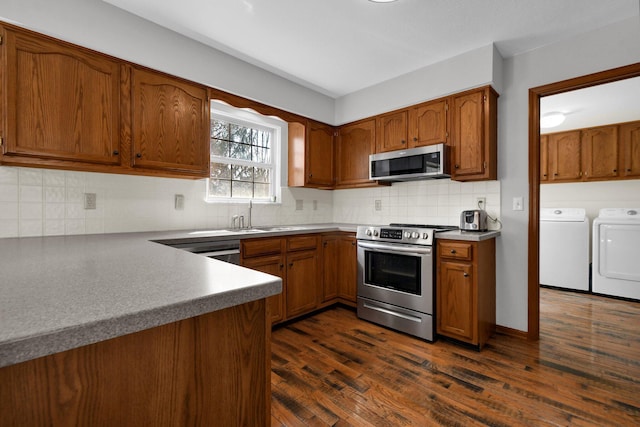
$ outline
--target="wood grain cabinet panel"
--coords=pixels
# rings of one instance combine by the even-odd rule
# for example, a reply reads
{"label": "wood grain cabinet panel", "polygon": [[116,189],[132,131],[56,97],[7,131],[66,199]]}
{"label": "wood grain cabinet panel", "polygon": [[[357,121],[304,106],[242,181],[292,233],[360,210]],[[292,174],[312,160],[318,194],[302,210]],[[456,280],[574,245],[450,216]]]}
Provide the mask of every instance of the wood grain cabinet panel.
{"label": "wood grain cabinet panel", "polygon": [[288,253],[286,263],[287,282],[286,303],[286,318],[292,318],[314,310],[317,306],[319,301],[318,286],[318,272],[319,270],[317,250]]}
{"label": "wood grain cabinet panel", "polygon": [[3,85],[6,92],[1,101],[5,116],[4,127],[3,162],[23,163],[57,167],[65,165],[54,161],[67,161],[107,165],[119,165],[120,158],[120,64],[112,59],[75,46],[26,31],[0,26],[4,39]]}
{"label": "wood grain cabinet panel", "polygon": [[541,135],[540,138],[540,181],[545,182],[549,180],[548,153],[548,135]]}
{"label": "wood grain cabinet panel", "polygon": [[322,235],[322,303],[330,303],[335,302],[338,297],[340,302],[355,306],[356,298],[357,267],[356,240],[352,233],[338,233],[332,234]]}
{"label": "wood grain cabinet panel", "polygon": [[335,182],[334,171],[334,143],[335,131],[333,127],[308,120],[303,123],[291,122],[288,127],[288,185],[292,187],[332,188]]}
{"label": "wood grain cabinet panel", "polygon": [[285,261],[282,255],[274,255],[270,256],[264,256],[246,259],[243,260],[242,265],[249,268],[279,277],[282,279],[282,293],[268,297],[267,302],[269,309],[269,313],[271,324],[274,324],[283,320],[284,320],[284,296],[286,293],[286,277],[284,269],[284,265]]}
{"label": "wood grain cabinet panel", "polygon": [[168,170],[207,177],[209,169],[209,102],[206,88],[192,83],[151,71],[131,67],[131,95],[132,99],[131,122],[132,166],[142,168]]}
{"label": "wood grain cabinet panel", "polygon": [[586,129],[581,132],[582,169],[584,180],[597,180],[610,179],[619,176],[619,156],[618,133],[618,126],[613,125],[594,128]]}
{"label": "wood grain cabinet panel", "polygon": [[619,130],[621,153],[622,153],[621,162],[622,176],[630,178],[635,178],[640,177],[640,121],[626,123],[621,125]]}
{"label": "wood grain cabinet panel", "polygon": [[402,110],[381,115],[376,118],[376,135],[377,139],[376,144],[376,152],[380,153],[389,151],[405,149],[408,148],[407,139],[408,141],[408,110]]}
{"label": "wood grain cabinet panel", "polygon": [[582,174],[582,162],[581,135],[580,130],[557,133],[548,135],[549,180],[555,182],[581,180]]}
{"label": "wood grain cabinet panel", "polygon": [[336,147],[336,160],[337,166],[336,187],[373,185],[377,182],[369,180],[369,155],[375,153],[376,149],[375,130],[375,119],[368,120],[347,125],[340,127]]}
{"label": "wood grain cabinet panel", "polygon": [[437,240],[436,281],[436,333],[482,348],[495,331],[495,295],[495,238],[477,242],[442,240]]}
{"label": "wood grain cabinet panel", "polygon": [[440,143],[448,144],[448,103],[446,99],[440,99],[435,101],[426,103],[409,110],[409,130],[410,128],[409,143],[409,147],[417,147],[437,144]]}
{"label": "wood grain cabinet panel", "polygon": [[453,164],[451,170],[452,179],[460,181],[468,181],[497,179],[497,93],[490,87],[486,87],[451,96],[451,140]]}

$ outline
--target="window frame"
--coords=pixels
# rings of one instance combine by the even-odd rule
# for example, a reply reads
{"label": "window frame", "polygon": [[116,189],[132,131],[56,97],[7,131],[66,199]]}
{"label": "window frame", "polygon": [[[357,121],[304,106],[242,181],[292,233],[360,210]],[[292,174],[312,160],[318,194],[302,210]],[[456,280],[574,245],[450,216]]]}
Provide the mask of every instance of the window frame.
{"label": "window frame", "polygon": [[[212,99],[210,110],[211,121],[218,120],[245,127],[270,132],[271,136],[271,164],[255,162],[250,160],[236,159],[209,154],[209,163],[220,163],[243,166],[263,167],[271,169],[272,178],[270,184],[270,195],[269,199],[240,197],[218,197],[210,195],[210,186],[211,176],[206,179],[206,192],[205,201],[209,203],[245,203],[250,200],[256,203],[279,203],[281,198],[280,190],[282,162],[281,157],[283,130],[287,123],[275,117],[264,116],[252,110],[237,108]],[[213,139],[210,133],[210,144]]]}

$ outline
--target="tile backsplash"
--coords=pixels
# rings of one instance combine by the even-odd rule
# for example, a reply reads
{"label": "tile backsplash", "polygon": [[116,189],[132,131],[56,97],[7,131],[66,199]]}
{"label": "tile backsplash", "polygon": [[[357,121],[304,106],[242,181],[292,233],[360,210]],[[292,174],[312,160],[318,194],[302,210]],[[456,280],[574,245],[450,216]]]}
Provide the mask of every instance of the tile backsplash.
{"label": "tile backsplash", "polygon": [[[206,180],[193,180],[0,166],[0,237],[17,237],[214,228],[229,227],[231,215],[248,215],[248,203],[205,203]],[[469,183],[459,183],[447,179],[398,183],[386,187],[329,191],[282,187],[281,204],[254,204],[252,218],[253,225],[269,225],[319,223],[386,224],[392,222],[458,224],[460,212],[465,209],[475,209],[476,197],[486,197],[489,215],[500,216],[500,183],[496,181]],[[84,210],[84,193],[95,193],[97,197],[96,209]],[[174,208],[174,194],[184,194],[184,207],[181,211]]]}

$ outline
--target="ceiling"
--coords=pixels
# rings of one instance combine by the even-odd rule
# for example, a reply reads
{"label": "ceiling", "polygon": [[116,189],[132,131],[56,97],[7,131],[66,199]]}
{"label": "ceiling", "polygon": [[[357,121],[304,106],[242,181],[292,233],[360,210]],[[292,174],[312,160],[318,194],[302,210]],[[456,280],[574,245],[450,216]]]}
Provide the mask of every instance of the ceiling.
{"label": "ceiling", "polygon": [[326,95],[336,98],[492,43],[496,45],[503,57],[508,57],[640,14],[638,0],[401,0],[391,3],[376,3],[364,0],[103,0],[118,7]]}

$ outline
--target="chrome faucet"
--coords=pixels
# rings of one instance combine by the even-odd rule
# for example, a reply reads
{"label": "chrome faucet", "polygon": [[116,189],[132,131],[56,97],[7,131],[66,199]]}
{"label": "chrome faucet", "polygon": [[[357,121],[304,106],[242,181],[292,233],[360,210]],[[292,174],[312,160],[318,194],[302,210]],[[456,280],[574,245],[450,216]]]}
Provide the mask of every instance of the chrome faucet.
{"label": "chrome faucet", "polygon": [[248,218],[248,221],[247,228],[252,228],[252,200],[249,200]]}

